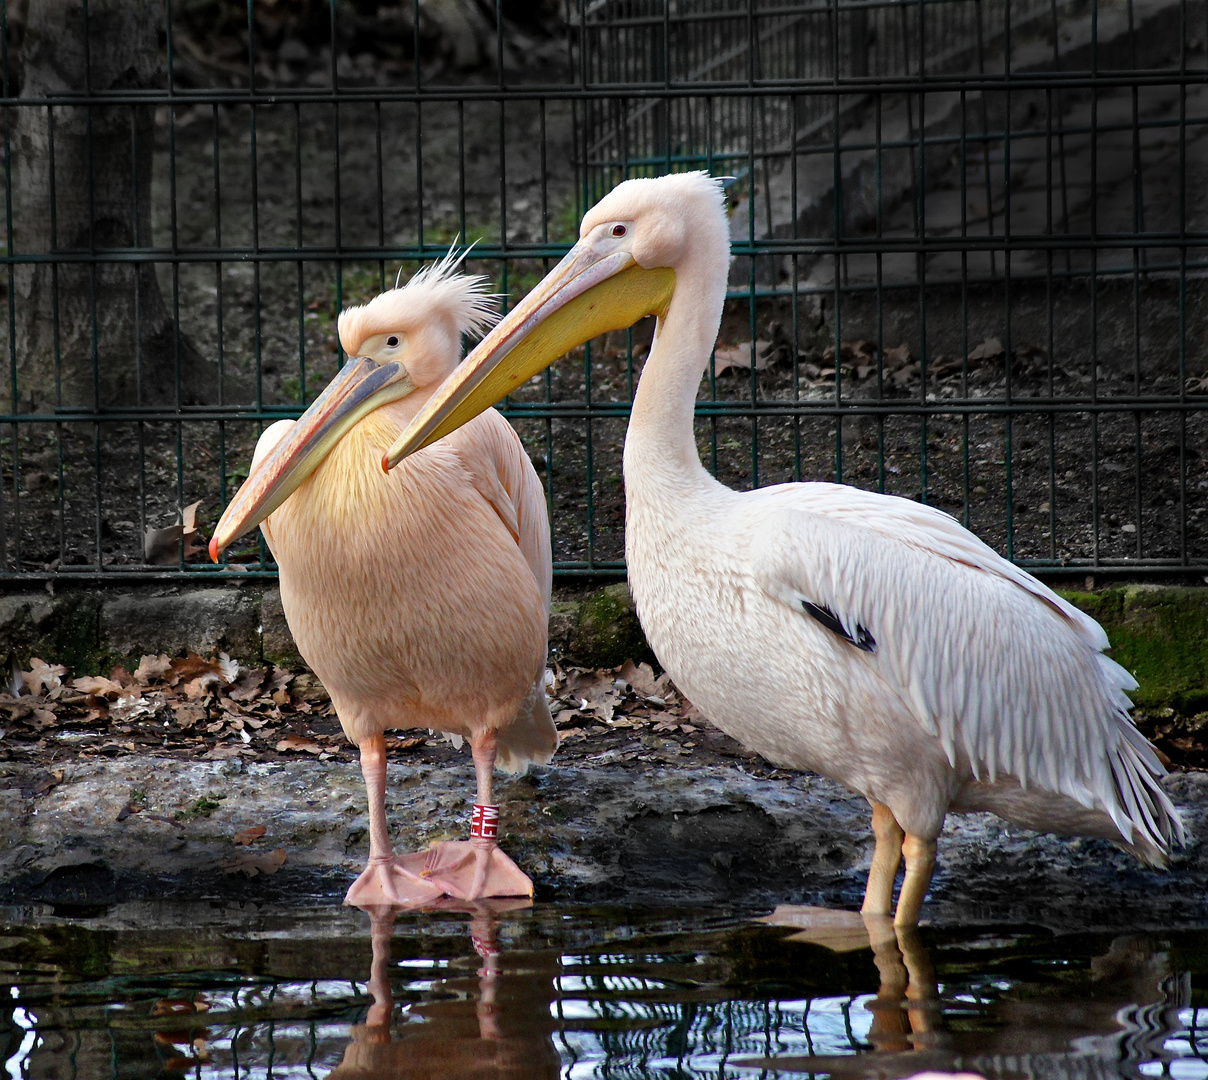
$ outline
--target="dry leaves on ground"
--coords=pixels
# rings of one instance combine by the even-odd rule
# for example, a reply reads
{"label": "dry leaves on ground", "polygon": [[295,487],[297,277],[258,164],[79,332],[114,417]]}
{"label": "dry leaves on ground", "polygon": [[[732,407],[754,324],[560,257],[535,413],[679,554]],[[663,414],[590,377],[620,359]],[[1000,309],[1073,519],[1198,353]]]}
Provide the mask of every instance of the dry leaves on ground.
{"label": "dry leaves on ground", "polygon": [[284,849],[278,848],[268,853],[262,853],[248,849],[240,852],[231,859],[223,863],[221,867],[224,874],[230,874],[241,872],[250,878],[262,873],[269,875],[275,874],[287,860],[287,855]]}
{"label": "dry leaves on ground", "polygon": [[648,664],[629,661],[617,669],[589,669],[552,667],[553,682],[550,686],[551,710],[562,741],[574,738],[588,738],[620,729],[636,729],[649,727],[654,731],[691,734],[699,729],[691,720],[698,717],[693,707],[677,691],[665,673],[656,677]]}
{"label": "dry leaves on ground", "polygon": [[[344,738],[322,685],[309,673],[296,674],[275,666],[245,667],[223,653],[207,659],[196,655],[174,658],[162,654],[143,656],[132,673],[120,665],[106,675],[88,674],[71,678],[62,666],[33,661],[30,671],[14,670],[10,686],[23,692],[0,694],[0,707],[7,722],[0,729],[0,761],[14,757],[51,762],[67,758],[147,753],[214,761],[241,758],[252,760],[355,758],[357,750]],[[548,676],[552,711],[562,741],[586,756],[627,744],[625,761],[651,751],[634,740],[654,740],[654,748],[678,755],[693,749],[701,718],[665,675],[656,675],[649,665],[628,662],[615,670],[554,666]],[[386,737],[386,750],[393,752],[421,751],[437,757],[452,752],[446,741],[415,730]],[[679,747],[662,746],[673,736]]]}
{"label": "dry leaves on ground", "polygon": [[302,748],[322,758],[346,745],[341,734],[311,730],[316,719],[333,728],[329,700],[320,683],[309,673],[296,674],[273,665],[246,667],[222,652],[215,657],[143,655],[133,673],[119,665],[106,675],[86,674],[71,679],[64,667],[33,658],[28,671],[13,669],[0,702],[5,724],[0,733],[0,760],[30,746],[76,756],[112,755],[124,752],[180,752],[211,760],[241,756],[257,756],[284,742],[289,749]]}
{"label": "dry leaves on ground", "polygon": [[[808,386],[832,385],[837,374],[858,382],[877,377],[884,385],[897,389],[903,389],[920,384],[923,375],[922,364],[906,343],[881,349],[879,355],[877,343],[866,339],[844,340],[837,351],[833,345],[827,347],[820,356],[799,353],[800,369]],[[942,383],[954,382],[963,377],[998,378],[1002,376],[1006,349],[998,337],[989,337],[971,347],[965,358],[937,354],[927,357],[927,380]],[[1031,373],[1044,370],[1048,359],[1048,351],[1038,344],[1026,343],[1012,348],[1012,369],[1016,374]]]}

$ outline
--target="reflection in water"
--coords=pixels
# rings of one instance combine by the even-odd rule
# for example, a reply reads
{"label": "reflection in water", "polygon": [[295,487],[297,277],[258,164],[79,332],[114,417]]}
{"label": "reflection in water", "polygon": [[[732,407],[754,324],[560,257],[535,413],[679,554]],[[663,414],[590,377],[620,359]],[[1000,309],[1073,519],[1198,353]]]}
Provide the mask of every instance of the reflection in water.
{"label": "reflection in water", "polygon": [[513,910],[485,904],[372,917],[340,907],[307,911],[217,907],[119,909],[87,919],[0,912],[0,1080],[138,1080],[187,1076],[203,1080],[298,1080],[441,1077],[632,1080],[732,1080],[783,1076],[902,1077],[927,1069],[973,1071],[990,1078],[1155,1076],[1207,1080],[1208,932],[1054,934],[1044,929],[931,927],[908,934],[829,913],[830,924],[759,925],[735,913],[542,907]]}
{"label": "reflection in water", "polygon": [[201,993],[187,998],[160,998],[151,1009],[152,1016],[170,1018],[161,1029],[154,1031],[155,1047],[164,1070],[170,1073],[182,1073],[197,1065],[210,1063],[207,1042],[208,1033],[198,1017],[209,1011],[209,1003]]}
{"label": "reflection in water", "polygon": [[431,986],[431,1001],[409,1007],[409,1022],[392,1031],[394,1004],[388,969],[395,912],[388,908],[368,909],[371,917],[372,963],[369,987],[373,1001],[364,1024],[354,1026],[342,1063],[329,1074],[328,1080],[393,1080],[398,1077],[461,1080],[557,1080],[562,1062],[551,1037],[555,1026],[551,1016],[559,958],[545,952],[505,959],[498,944],[498,917],[502,912],[531,907],[531,901],[488,899],[470,903],[449,899],[441,903],[442,909],[469,913],[469,932],[481,965],[474,975],[441,979]]}
{"label": "reflection in water", "polygon": [[1169,1037],[1180,1029],[1180,1011],[1190,1004],[1190,977],[1172,973],[1168,953],[1152,940],[1135,935],[1112,938],[1107,952],[1091,959],[1092,986],[1079,982],[1076,995],[1063,994],[1057,986],[1042,994],[979,1001],[976,995],[960,995],[984,1021],[973,1028],[962,1025],[962,1011],[945,1002],[932,960],[917,927],[895,927],[891,918],[785,906],[763,921],[801,929],[789,939],[851,949],[859,944],[871,948],[881,983],[875,996],[864,1005],[872,1015],[867,1035],[868,1052],[852,1055],[771,1056],[743,1062],[755,1068],[828,1074],[834,1077],[905,1077],[923,1070],[978,1072],[987,1077],[1107,1077],[1143,1075],[1142,1065],[1166,1065],[1175,1055],[1166,1050]]}

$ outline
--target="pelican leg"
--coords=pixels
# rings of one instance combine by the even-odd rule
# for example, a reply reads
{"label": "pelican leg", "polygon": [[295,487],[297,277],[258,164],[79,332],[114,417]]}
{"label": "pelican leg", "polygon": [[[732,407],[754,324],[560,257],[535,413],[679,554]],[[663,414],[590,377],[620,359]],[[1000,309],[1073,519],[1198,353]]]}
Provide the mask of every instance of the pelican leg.
{"label": "pelican leg", "polygon": [[928,951],[921,940],[917,924],[903,924],[896,927],[898,943],[908,977],[904,995],[914,1050],[935,1049],[944,1042],[944,1034],[937,1028],[936,1019],[939,1011],[936,973]]}
{"label": "pelican leg", "polygon": [[491,803],[493,773],[497,744],[497,732],[488,731],[470,740],[477,778],[477,798],[469,841],[446,841],[435,844],[421,855],[404,857],[407,867],[421,876],[424,881],[439,888],[448,895],[468,900],[490,897],[534,895],[531,879],[499,848],[496,837],[499,808]]}
{"label": "pelican leg", "polygon": [[935,863],[937,842],[906,834],[902,844],[902,853],[905,859],[906,869],[894,919],[895,926],[912,926],[917,924],[923,901],[929,887]]}
{"label": "pelican leg", "polygon": [[868,877],[866,891],[861,911],[868,915],[888,915],[892,912],[894,884],[901,860],[904,832],[887,805],[874,802],[872,806],[872,827],[876,842]]}
{"label": "pelican leg", "polygon": [[362,771],[367,791],[370,829],[370,852],[367,867],[349,889],[345,898],[346,904],[362,907],[383,905],[412,906],[430,903],[442,895],[443,890],[434,886],[407,868],[404,861],[395,857],[390,843],[385,806],[386,759],[384,735],[379,734],[364,741],[359,747]]}
{"label": "pelican leg", "polygon": [[911,1049],[907,1019],[902,1005],[908,991],[909,975],[901,954],[892,922],[888,914],[865,913],[863,917],[873,951],[873,959],[878,971],[880,982],[876,997],[864,1006],[873,1014],[868,1036],[876,1052],[905,1052]]}
{"label": "pelican leg", "polygon": [[394,922],[394,908],[370,908],[372,961],[368,988],[373,999],[364,1026],[368,1033],[366,1041],[390,1042],[389,1027],[394,1004],[389,978],[390,949]]}

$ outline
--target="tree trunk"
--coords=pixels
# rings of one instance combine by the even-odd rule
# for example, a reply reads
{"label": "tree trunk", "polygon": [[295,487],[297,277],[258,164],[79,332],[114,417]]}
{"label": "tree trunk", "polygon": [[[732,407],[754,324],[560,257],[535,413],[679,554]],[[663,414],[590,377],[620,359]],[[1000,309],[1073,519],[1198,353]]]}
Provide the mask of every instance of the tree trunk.
{"label": "tree trunk", "polygon": [[[154,106],[33,105],[15,107],[15,253],[51,256],[57,261],[19,265],[16,275],[16,331],[18,407],[86,409],[208,400],[217,375],[177,330],[151,262],[105,260],[105,255],[152,246],[151,212]],[[162,10],[161,0],[88,0],[86,20],[82,0],[40,0],[30,6],[21,53],[23,72],[22,100],[58,94],[161,87],[158,39]]]}

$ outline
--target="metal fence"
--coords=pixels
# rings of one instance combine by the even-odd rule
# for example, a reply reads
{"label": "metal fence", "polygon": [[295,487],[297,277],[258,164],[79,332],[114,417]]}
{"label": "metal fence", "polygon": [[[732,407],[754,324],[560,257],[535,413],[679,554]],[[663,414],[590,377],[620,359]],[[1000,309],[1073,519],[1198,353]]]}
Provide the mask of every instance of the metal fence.
{"label": "metal fence", "polygon": [[[246,4],[144,0],[140,25],[115,46],[113,13],[140,5],[91,0],[74,28],[65,0],[18,9],[0,0],[4,111],[5,302],[0,383],[0,575],[9,580],[272,575],[266,550],[251,540],[210,568],[199,541],[243,476],[262,426],[300,411],[340,364],[334,316],[442,253],[456,236],[479,240],[470,267],[490,273],[514,302],[572,242],[581,212],[621,178],[695,167],[727,176],[735,257],[720,342],[697,406],[704,461],[733,487],[823,478],[923,499],[953,513],[1001,551],[1037,572],[1181,575],[1208,571],[1208,464],[1202,454],[1208,396],[1204,279],[1208,198],[1208,8],[1178,0],[574,0],[564,8],[499,4],[492,19],[480,5]],[[651,327],[597,340],[505,403],[547,485],[559,574],[605,574],[623,571],[621,441]],[[59,7],[56,62],[39,49],[39,18]]]}

